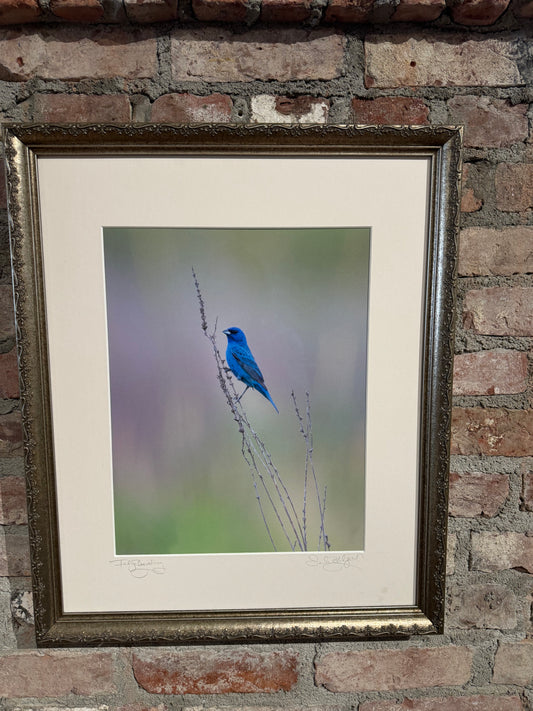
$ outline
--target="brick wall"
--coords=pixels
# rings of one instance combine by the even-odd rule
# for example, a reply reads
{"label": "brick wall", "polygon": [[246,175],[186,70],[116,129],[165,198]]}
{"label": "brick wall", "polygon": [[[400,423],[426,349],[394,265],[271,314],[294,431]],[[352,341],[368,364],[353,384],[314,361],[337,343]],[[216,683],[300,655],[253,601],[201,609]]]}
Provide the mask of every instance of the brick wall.
{"label": "brick wall", "polygon": [[449,122],[466,124],[451,476],[448,596],[448,612],[444,636],[400,642],[138,649],[36,651],[33,634],[20,424],[9,263],[5,193],[0,183],[0,707],[4,709],[175,711],[180,708],[262,710],[277,708],[376,711],[472,711],[515,711],[533,708],[533,634],[532,611],[533,549],[533,420],[530,353],[533,340],[533,182],[531,0],[423,0],[330,0],[192,0],[192,4],[168,0],[3,0],[0,6],[0,118],[43,121],[330,122],[443,124]]}

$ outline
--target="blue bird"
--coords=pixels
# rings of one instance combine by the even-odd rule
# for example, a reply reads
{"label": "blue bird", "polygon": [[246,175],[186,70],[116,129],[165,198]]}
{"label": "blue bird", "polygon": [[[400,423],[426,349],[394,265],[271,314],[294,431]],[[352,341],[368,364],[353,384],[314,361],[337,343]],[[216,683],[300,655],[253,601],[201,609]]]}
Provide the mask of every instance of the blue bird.
{"label": "blue bird", "polygon": [[230,327],[222,332],[227,336],[228,342],[226,353],[226,360],[230,369],[237,379],[243,382],[247,386],[238,399],[239,401],[249,388],[255,389],[268,399],[279,414],[279,410],[272,399],[265,385],[263,376],[248,346],[245,334],[240,328],[234,327]]}

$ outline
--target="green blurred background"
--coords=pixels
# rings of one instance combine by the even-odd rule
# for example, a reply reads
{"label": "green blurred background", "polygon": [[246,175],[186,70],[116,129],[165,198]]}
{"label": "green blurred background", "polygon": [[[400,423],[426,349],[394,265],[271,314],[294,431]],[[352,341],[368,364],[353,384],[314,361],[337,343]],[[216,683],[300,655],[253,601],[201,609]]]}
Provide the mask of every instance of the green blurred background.
{"label": "green blurred background", "polygon": [[[305,411],[305,393],[310,392],[314,443],[314,464],[321,486],[327,488],[325,527],[332,550],[354,550],[363,548],[364,506],[364,448],[368,289],[370,230],[366,228],[342,229],[261,229],[105,228],[104,239],[111,395],[116,554],[232,553],[273,551],[257,502],[251,476],[242,457],[240,435],[218,384],[212,348],[203,334],[192,272],[193,266],[200,282],[210,329],[218,318],[217,341],[223,355],[227,344],[222,329],[235,325],[243,329],[280,414],[259,393],[249,390],[242,400],[250,420],[266,443],[298,512],[302,510],[305,448],[290,396],[294,389],[301,410]],[[309,490],[307,504],[310,550],[318,549],[318,513]],[[275,534],[276,550],[289,550],[282,536]]]}

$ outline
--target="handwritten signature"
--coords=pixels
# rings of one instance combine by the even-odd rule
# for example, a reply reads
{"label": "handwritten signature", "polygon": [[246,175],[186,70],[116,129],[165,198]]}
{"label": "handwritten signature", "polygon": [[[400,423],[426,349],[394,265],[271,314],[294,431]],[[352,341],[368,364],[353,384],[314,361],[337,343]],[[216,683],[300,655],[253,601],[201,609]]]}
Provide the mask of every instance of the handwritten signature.
{"label": "handwritten signature", "polygon": [[121,559],[117,560],[109,561],[112,566],[126,569],[132,577],[142,579],[146,577],[150,574],[163,575],[166,571],[164,564],[152,560],[134,559]]}
{"label": "handwritten signature", "polygon": [[343,553],[341,554],[309,555],[306,561],[306,564],[311,567],[319,567],[328,572],[338,572],[344,569],[355,567],[360,557],[360,554],[349,554]]}

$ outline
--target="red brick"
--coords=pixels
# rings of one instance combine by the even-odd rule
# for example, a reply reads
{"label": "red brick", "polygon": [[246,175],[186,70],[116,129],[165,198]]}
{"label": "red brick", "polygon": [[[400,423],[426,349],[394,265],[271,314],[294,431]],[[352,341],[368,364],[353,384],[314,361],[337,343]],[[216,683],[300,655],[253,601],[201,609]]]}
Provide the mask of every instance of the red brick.
{"label": "red brick", "polygon": [[510,684],[522,686],[530,686],[533,682],[533,640],[525,640],[517,643],[508,643],[500,642],[495,658],[493,677],[493,683]]}
{"label": "red brick", "polygon": [[54,15],[68,21],[75,22],[98,22],[104,17],[104,9],[101,0],[50,0],[50,9]]}
{"label": "red brick", "polygon": [[297,668],[298,660],[297,653],[289,649],[283,651],[261,652],[252,649],[240,648],[231,651],[207,650],[152,651],[146,650],[136,652],[133,657],[133,669],[136,680],[145,689],[151,693],[166,694],[190,694],[247,693],[287,691],[293,688],[298,678]]}
{"label": "red brick", "polygon": [[69,694],[84,695],[113,692],[115,688],[113,681],[113,654],[109,652],[90,652],[85,650],[82,656],[74,652],[52,652],[42,653],[30,651],[13,654],[2,657],[0,668],[0,696],[9,698],[65,696]]}
{"label": "red brick", "polygon": [[496,408],[465,408],[455,407],[452,412],[451,443],[451,454],[501,456],[514,457],[533,456],[533,410],[511,410]]}
{"label": "red brick", "polygon": [[141,23],[163,22],[176,19],[178,15],[178,0],[123,0],[126,13],[129,20],[134,22]]}
{"label": "red brick", "polygon": [[37,20],[41,15],[42,11],[37,0],[3,0],[0,4],[0,25],[4,25],[33,22]]}
{"label": "red brick", "polygon": [[248,4],[246,0],[192,0],[192,6],[194,14],[198,20],[206,22],[243,22],[247,17]]}
{"label": "red brick", "polygon": [[524,392],[527,388],[528,380],[528,361],[526,353],[501,349],[456,355],[454,361],[454,369],[453,392],[457,395],[486,395],[507,394]]}
{"label": "red brick", "polygon": [[478,333],[488,335],[523,336],[533,336],[533,287],[493,287],[481,289],[471,290],[465,296],[463,308],[463,324],[466,329],[470,329]]}
{"label": "red brick", "polygon": [[509,4],[510,0],[457,0],[451,5],[450,9],[453,20],[459,24],[471,26],[472,25],[480,26],[493,24],[505,11]]}
{"label": "red brick", "polygon": [[14,311],[13,290],[10,285],[0,285],[0,343],[16,338],[15,337]]}
{"label": "red brick", "polygon": [[525,226],[516,226],[497,229],[485,227],[473,227],[462,230],[459,243],[459,257],[458,270],[460,275],[468,276],[487,275],[498,275],[509,276],[515,274],[527,274],[533,272],[533,227]]}
{"label": "red brick", "polygon": [[227,30],[213,27],[206,27],[198,30],[175,30],[171,37],[172,78],[177,81],[201,80],[205,82],[271,80],[286,81],[301,79],[332,79],[341,75],[344,64],[344,53],[346,42],[344,35],[333,29],[321,29],[310,31],[293,28],[270,28],[253,30],[236,35]]}
{"label": "red brick", "polygon": [[533,206],[533,163],[517,164],[508,164],[502,163],[497,166],[495,176],[496,198],[496,205],[499,210],[510,212],[519,211],[525,211]]}
{"label": "red brick", "polygon": [[509,491],[509,475],[485,473],[462,473],[450,472],[450,499],[449,506],[451,515],[457,517],[470,517],[481,516],[492,517],[502,508],[506,501]]}
{"label": "red brick", "polygon": [[4,398],[11,399],[19,397],[19,385],[18,374],[17,353],[14,347],[9,353],[0,353],[0,398]]}
{"label": "red brick", "polygon": [[[28,577],[31,573],[29,545],[28,537],[24,536],[12,534],[6,534],[0,538],[0,576],[23,577]],[[5,696],[2,692],[2,664],[0,664],[0,697]]]}
{"label": "red brick", "polygon": [[438,18],[446,8],[446,0],[400,0],[391,19],[393,21],[418,22],[429,22]]}
{"label": "red brick", "polygon": [[263,0],[261,7],[261,20],[264,22],[302,22],[310,18],[311,12],[311,0]]}
{"label": "red brick", "polygon": [[9,476],[0,478],[0,524],[9,525],[27,524],[26,489],[23,477]]}
{"label": "red brick", "polygon": [[35,121],[58,122],[126,122],[131,119],[131,109],[129,100],[126,95],[94,95],[72,94],[39,94],[34,97],[33,112]]}
{"label": "red brick", "polygon": [[521,497],[522,499],[524,509],[528,511],[533,511],[533,472],[525,472],[523,476],[523,480],[522,493]]}
{"label": "red brick", "polygon": [[523,82],[516,60],[516,44],[505,36],[487,37],[481,42],[467,34],[463,35],[457,33],[447,36],[436,32],[426,31],[415,36],[411,33],[398,33],[393,35],[369,34],[365,40],[365,85],[369,87],[392,88],[404,88],[410,86],[513,86]]}
{"label": "red brick", "polygon": [[17,455],[22,452],[23,442],[23,433],[20,412],[17,411],[0,416],[0,455]]}
{"label": "red brick", "polygon": [[423,698],[413,699],[407,698],[402,702],[397,702],[393,700],[373,701],[360,704],[359,711],[524,711],[521,700],[518,696],[492,696],[482,696]]}
{"label": "red brick", "polygon": [[517,601],[512,591],[503,585],[488,584],[470,585],[462,589],[450,589],[449,598],[447,624],[450,628],[471,629],[503,629],[507,630],[514,629],[517,623],[516,611]]}
{"label": "red brick", "polygon": [[73,26],[41,26],[38,33],[31,30],[5,30],[0,33],[0,80],[13,81],[24,81],[37,77],[60,80],[99,79],[118,77],[129,79],[149,78],[156,75],[158,70],[157,43],[153,29],[134,29],[106,26],[88,28]]}
{"label": "red brick", "polygon": [[414,648],[387,650],[366,649],[361,651],[333,652],[322,656],[316,663],[315,683],[334,692],[358,692],[378,690],[382,691],[423,687],[461,686],[470,680],[473,652],[466,647],[448,646],[444,647],[422,649]]}
{"label": "red brick", "polygon": [[184,123],[199,122],[230,122],[233,103],[229,96],[220,94],[214,94],[207,96],[196,96],[191,94],[183,93],[181,94],[167,94],[160,97],[154,102],[151,115],[152,121]]}
{"label": "red brick", "polygon": [[472,533],[471,552],[471,569],[487,572],[493,572],[512,569],[533,573],[533,537],[522,533],[506,531],[508,532],[490,532]]}
{"label": "red brick", "polygon": [[329,100],[306,96],[291,97],[268,95],[258,95],[251,98],[251,110],[250,123],[326,123],[329,111]]}
{"label": "red brick", "polygon": [[[478,186],[478,179],[477,171],[472,171],[472,166],[468,164],[463,165],[462,182],[461,210],[463,212],[470,213],[478,211],[483,205],[483,199],[477,195],[476,189]],[[473,185],[469,184],[474,181]]]}
{"label": "red brick", "polygon": [[455,96],[449,102],[450,116],[453,123],[465,124],[464,143],[465,147],[482,147],[495,148],[511,146],[515,143],[525,141],[528,135],[528,121],[526,113],[528,108],[526,104],[511,105],[507,100],[499,99],[492,99],[486,96]]}
{"label": "red brick", "polygon": [[428,123],[429,108],[422,99],[405,97],[382,97],[374,99],[352,99],[353,123],[364,124],[424,125]]}
{"label": "red brick", "polygon": [[367,20],[374,4],[375,0],[330,0],[325,12],[325,22],[332,22],[361,23]]}

